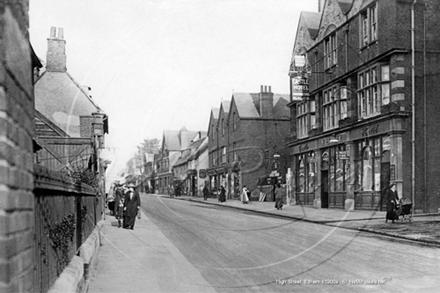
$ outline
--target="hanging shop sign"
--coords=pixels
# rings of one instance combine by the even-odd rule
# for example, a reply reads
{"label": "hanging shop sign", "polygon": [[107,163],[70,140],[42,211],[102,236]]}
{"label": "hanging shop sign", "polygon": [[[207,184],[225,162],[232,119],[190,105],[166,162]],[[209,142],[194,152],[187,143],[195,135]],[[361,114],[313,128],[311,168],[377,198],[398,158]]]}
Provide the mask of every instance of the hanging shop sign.
{"label": "hanging shop sign", "polygon": [[207,173],[206,169],[200,169],[199,172],[199,178],[203,179],[207,177]]}
{"label": "hanging shop sign", "polygon": [[309,84],[307,78],[299,76],[298,76],[291,79],[292,87],[292,95],[295,97],[304,97],[309,96]]}

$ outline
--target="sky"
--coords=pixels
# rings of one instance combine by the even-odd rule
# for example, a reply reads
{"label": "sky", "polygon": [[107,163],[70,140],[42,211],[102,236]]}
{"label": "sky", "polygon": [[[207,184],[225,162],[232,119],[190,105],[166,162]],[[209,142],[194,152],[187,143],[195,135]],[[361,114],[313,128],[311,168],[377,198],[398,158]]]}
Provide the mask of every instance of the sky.
{"label": "sky", "polygon": [[119,170],[133,154],[144,139],[156,138],[161,139],[164,130],[179,130],[184,126],[190,130],[207,131],[211,108],[218,108],[222,99],[230,100],[233,92],[259,92],[261,85],[270,85],[274,93],[289,94],[288,72],[300,11],[318,11],[318,0],[62,0],[30,0],[30,38],[32,46],[41,60],[46,61],[47,41],[51,26],[63,28],[66,42],[67,70],[79,84],[91,87],[91,96],[109,117],[109,133],[106,137],[106,153],[111,157],[113,170]]}

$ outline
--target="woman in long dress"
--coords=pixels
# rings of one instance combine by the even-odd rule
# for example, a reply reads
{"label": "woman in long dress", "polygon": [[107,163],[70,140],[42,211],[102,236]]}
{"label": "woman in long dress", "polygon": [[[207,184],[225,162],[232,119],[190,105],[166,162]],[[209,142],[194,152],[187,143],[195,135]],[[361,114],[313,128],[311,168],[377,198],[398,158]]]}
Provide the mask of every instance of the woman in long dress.
{"label": "woman in long dress", "polygon": [[249,191],[247,187],[245,186],[244,185],[241,195],[241,202],[244,204],[248,204],[249,199],[248,197],[248,193]]}
{"label": "woman in long dress", "polygon": [[398,215],[396,214],[396,210],[397,204],[399,199],[398,194],[395,188],[395,184],[393,182],[388,188],[386,192],[387,198],[387,206],[386,221],[391,220],[393,224],[395,220],[398,220]]}

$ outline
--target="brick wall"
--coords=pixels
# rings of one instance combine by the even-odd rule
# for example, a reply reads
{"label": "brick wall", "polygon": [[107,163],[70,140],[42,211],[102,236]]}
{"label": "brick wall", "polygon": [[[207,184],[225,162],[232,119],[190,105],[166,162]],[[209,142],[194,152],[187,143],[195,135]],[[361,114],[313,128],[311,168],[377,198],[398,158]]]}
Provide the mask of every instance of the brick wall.
{"label": "brick wall", "polygon": [[28,31],[28,1],[24,0],[0,1],[0,136],[0,292],[32,292],[34,288],[33,279],[34,268],[33,263],[33,240],[34,197],[32,192],[33,186],[33,154],[32,145],[34,109],[32,75],[31,54]]}

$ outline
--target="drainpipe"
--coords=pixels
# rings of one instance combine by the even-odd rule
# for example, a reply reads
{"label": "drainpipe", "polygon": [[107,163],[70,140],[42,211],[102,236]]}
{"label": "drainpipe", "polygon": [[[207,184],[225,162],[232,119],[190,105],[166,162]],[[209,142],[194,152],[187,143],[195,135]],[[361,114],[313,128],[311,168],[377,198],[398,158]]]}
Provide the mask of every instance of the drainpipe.
{"label": "drainpipe", "polygon": [[417,2],[417,0],[414,0],[411,9],[411,97],[412,119],[411,123],[412,131],[411,143],[412,147],[412,161],[411,180],[412,214],[414,214],[415,208],[415,5]]}
{"label": "drainpipe", "polygon": [[426,81],[426,4],[425,2],[425,8],[423,12],[423,88],[424,86],[423,95],[424,118],[424,186],[425,190],[424,195],[424,212],[428,211],[427,210],[427,115],[427,106],[426,102],[427,94],[426,90],[427,86]]}

